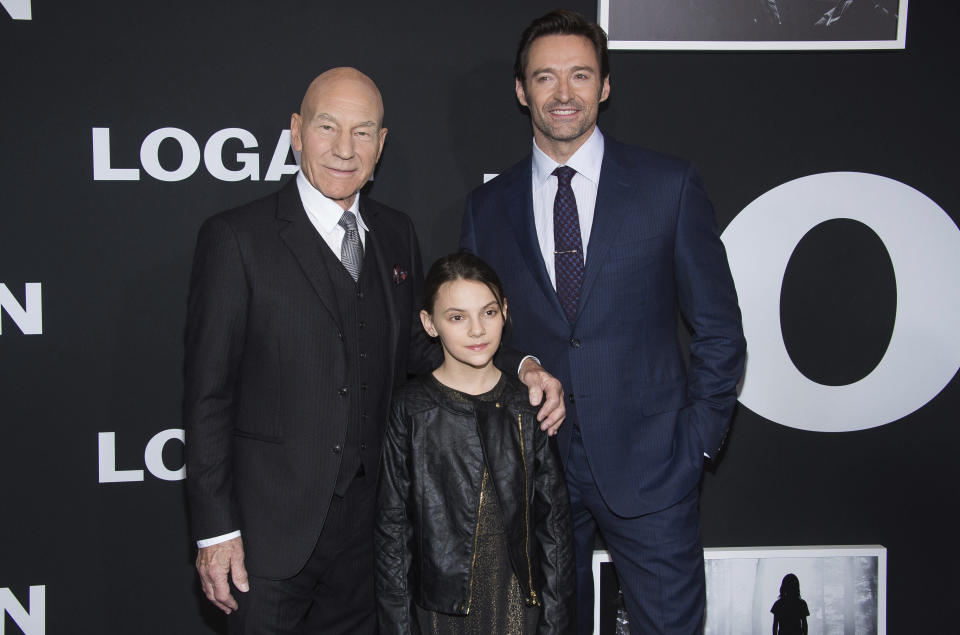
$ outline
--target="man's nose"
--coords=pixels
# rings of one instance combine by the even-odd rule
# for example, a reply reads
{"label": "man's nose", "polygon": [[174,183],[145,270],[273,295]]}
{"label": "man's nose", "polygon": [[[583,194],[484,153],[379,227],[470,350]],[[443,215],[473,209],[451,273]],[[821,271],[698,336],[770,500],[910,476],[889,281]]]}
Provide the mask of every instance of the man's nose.
{"label": "man's nose", "polygon": [[569,79],[561,78],[557,83],[555,94],[556,99],[562,102],[565,102],[569,100],[571,93]]}
{"label": "man's nose", "polygon": [[344,159],[349,159],[353,157],[355,153],[354,149],[353,136],[349,131],[340,131],[335,138],[332,148],[333,154],[339,158]]}

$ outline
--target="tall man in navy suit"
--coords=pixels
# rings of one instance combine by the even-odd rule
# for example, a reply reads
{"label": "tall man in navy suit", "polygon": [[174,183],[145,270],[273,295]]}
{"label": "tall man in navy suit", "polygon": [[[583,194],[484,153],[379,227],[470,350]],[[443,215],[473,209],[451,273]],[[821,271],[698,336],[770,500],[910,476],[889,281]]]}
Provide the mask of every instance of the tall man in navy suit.
{"label": "tall man in navy suit", "polygon": [[[601,28],[577,14],[558,10],[534,21],[522,35],[515,66],[517,98],[529,109],[533,128],[533,153],[468,196],[460,245],[490,262],[502,277],[514,324],[514,345],[536,356],[562,381],[568,397],[567,423],[558,434],[574,511],[578,577],[578,620],[580,633],[592,632],[593,606],[592,551],[597,530],[604,538],[617,569],[634,633],[695,633],[702,629],[705,597],[703,554],[699,536],[698,486],[705,457],[715,457],[724,441],[744,364],[745,348],[735,290],[710,204],[695,170],[686,162],[622,144],[602,135],[596,125],[599,104],[610,94],[607,40]],[[678,309],[693,328],[687,369],[677,337]]]}

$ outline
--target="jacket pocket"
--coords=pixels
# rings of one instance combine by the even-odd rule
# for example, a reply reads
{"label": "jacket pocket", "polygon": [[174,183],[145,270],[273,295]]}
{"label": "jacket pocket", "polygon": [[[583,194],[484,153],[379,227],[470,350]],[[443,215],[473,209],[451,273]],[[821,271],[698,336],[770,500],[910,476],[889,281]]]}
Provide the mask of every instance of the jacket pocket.
{"label": "jacket pocket", "polygon": [[276,435],[268,435],[254,432],[242,429],[237,429],[235,428],[233,432],[235,437],[273,443],[283,443],[283,437]]}
{"label": "jacket pocket", "polygon": [[648,416],[681,409],[689,403],[686,392],[686,381],[678,382],[645,388],[639,391],[640,408],[643,415]]}

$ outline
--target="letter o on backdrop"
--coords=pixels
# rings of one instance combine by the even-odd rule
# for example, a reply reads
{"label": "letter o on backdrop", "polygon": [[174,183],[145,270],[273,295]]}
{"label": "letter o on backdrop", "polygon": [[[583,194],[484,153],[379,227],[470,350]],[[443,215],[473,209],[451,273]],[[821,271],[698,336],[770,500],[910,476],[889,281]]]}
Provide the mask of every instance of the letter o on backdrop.
{"label": "letter o on backdrop", "polygon": [[[747,366],[739,402],[769,420],[797,429],[825,432],[862,430],[884,425],[918,410],[938,395],[960,369],[960,233],[953,220],[928,196],[896,180],[866,173],[836,172],[807,176],[776,187],[753,201],[734,219],[722,234],[739,298],[748,350]],[[890,256],[896,277],[897,304],[894,328],[885,355],[875,369],[862,379],[846,386],[825,386],[808,379],[793,364],[785,346],[780,323],[781,286],[789,259],[802,237],[821,222],[841,218],[857,220],[871,228],[882,240]]]}
{"label": "letter o on backdrop", "polygon": [[[193,174],[199,166],[201,157],[199,145],[195,139],[186,131],[175,127],[165,127],[152,132],[142,141],[140,156],[142,166],[148,174],[158,180],[172,182],[184,180]],[[182,152],[182,161],[180,166],[173,170],[167,170],[161,164],[159,158],[159,150],[161,143],[168,139],[174,139],[179,145]]]}

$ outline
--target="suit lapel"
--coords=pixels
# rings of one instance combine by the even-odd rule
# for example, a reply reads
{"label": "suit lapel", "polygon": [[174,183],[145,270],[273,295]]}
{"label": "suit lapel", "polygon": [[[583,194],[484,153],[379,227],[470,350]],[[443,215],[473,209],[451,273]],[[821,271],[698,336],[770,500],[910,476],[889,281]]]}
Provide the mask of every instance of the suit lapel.
{"label": "suit lapel", "polygon": [[631,182],[629,173],[624,167],[619,159],[616,143],[606,138],[593,221],[578,304],[578,316],[581,314],[591,291],[597,280],[608,251],[624,221],[624,217],[628,214],[635,184]]}
{"label": "suit lapel", "polygon": [[295,180],[291,180],[279,193],[277,217],[284,223],[279,232],[280,237],[294,255],[304,274],[310,282],[333,321],[341,327],[335,291],[319,249],[317,232],[307,216],[300,199]]}
{"label": "suit lapel", "polygon": [[[565,313],[549,277],[537,236],[533,209],[532,186],[532,158],[528,157],[511,176],[511,181],[505,191],[505,200],[501,208],[507,216],[525,262],[532,275],[537,282],[548,301],[557,313],[565,319]],[[522,205],[517,209],[516,201],[521,201]]]}
{"label": "suit lapel", "polygon": [[361,197],[359,207],[361,215],[369,230],[366,235],[366,249],[371,250],[375,258],[377,275],[379,276],[384,295],[385,304],[387,308],[390,327],[389,368],[394,367],[400,321],[398,318],[393,290],[394,283],[388,269],[392,274],[392,267],[397,262],[389,248],[390,240],[381,218],[374,206],[366,204],[365,199]]}

